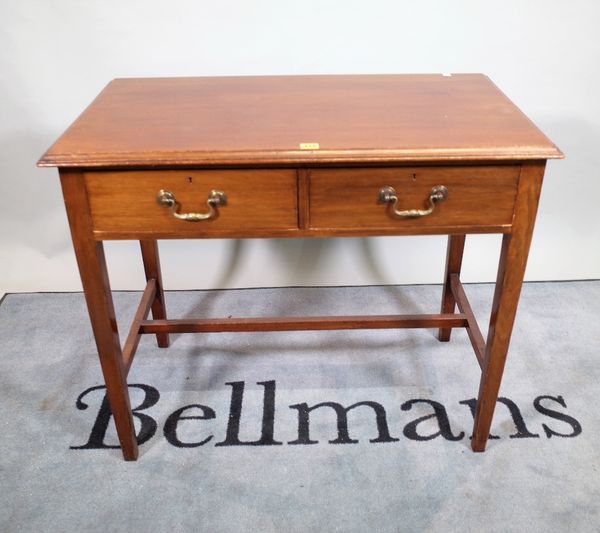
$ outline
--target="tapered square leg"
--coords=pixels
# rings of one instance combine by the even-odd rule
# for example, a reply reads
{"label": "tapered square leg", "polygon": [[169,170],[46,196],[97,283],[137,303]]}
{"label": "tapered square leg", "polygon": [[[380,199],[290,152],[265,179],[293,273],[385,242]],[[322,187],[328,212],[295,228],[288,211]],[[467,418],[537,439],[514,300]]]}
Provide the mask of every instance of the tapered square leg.
{"label": "tapered square leg", "polygon": [[76,172],[61,171],[61,181],[74,247],[89,314],[104,378],[108,397],[123,455],[126,460],[136,460],[138,456],[138,448],[122,354],[102,243],[94,238],[83,176]]}
{"label": "tapered square leg", "polygon": [[545,163],[532,162],[522,165],[518,188],[511,234],[506,234],[503,238],[494,298],[492,308],[475,418],[472,442],[473,451],[484,451],[489,435],[493,415],[499,391],[526,266],[544,171]]}
{"label": "tapered square leg", "polygon": [[[155,279],[156,283],[156,290],[155,297],[152,303],[152,315],[154,319],[167,319],[166,312],[159,255],[158,248],[156,240],[141,240],[140,244],[146,280]],[[159,347],[168,347],[170,342],[168,333],[156,333],[157,343]]]}
{"label": "tapered square leg", "polygon": [[[451,235],[448,237],[447,254],[445,272],[445,277],[442,296],[441,314],[454,313],[456,302],[451,287],[451,274],[460,274],[465,243],[465,235]],[[451,332],[451,328],[440,328],[438,332],[438,340],[446,342],[450,340]]]}

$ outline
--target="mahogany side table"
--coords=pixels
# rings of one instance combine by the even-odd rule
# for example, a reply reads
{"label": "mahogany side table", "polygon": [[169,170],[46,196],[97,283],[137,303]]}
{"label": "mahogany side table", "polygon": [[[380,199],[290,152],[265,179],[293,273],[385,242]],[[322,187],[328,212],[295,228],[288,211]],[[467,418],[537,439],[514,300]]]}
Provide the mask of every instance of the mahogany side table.
{"label": "mahogany side table", "polygon": [[[562,158],[562,153],[482,74],[458,75],[384,75],[114,79],[37,163],[41,166],[58,166],[76,256],[108,395],[124,458],[135,461],[138,451],[126,380],[141,334],[155,334],[159,347],[169,346],[169,332],[199,332],[382,328],[439,328],[439,341],[449,341],[452,327],[466,328],[482,373],[472,439],[472,450],[484,451],[499,390],[524,273],[547,159]],[[417,235],[440,234],[449,235],[446,269],[440,314],[202,319],[167,319],[156,239],[315,237]],[[487,340],[483,338],[459,279],[466,233],[501,233],[503,240]],[[111,239],[139,239],[147,284],[123,347],[119,340],[102,243]]]}

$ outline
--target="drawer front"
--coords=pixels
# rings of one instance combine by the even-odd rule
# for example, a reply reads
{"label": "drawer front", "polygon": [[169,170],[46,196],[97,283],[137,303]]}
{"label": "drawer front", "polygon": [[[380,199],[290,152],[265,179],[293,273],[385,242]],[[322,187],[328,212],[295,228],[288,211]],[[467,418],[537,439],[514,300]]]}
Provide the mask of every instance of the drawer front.
{"label": "drawer front", "polygon": [[[379,231],[384,233],[425,232],[436,233],[455,228],[465,228],[481,231],[508,227],[512,222],[520,166],[421,167],[317,169],[310,170],[309,195],[310,211],[309,224],[311,229],[327,230],[327,229]],[[387,187],[392,187],[398,200],[395,206],[396,211],[415,210],[426,210],[430,207],[429,198],[433,187],[444,186],[447,190],[447,196],[444,200],[437,202],[431,214],[418,217],[398,217],[394,215],[393,199],[385,203],[380,197],[380,189]]]}
{"label": "drawer front", "polygon": [[[94,231],[118,235],[151,233],[163,237],[251,235],[262,231],[293,230],[298,228],[297,203],[297,180],[296,171],[292,169],[272,169],[268,170],[176,170],[97,172],[86,173],[85,177],[93,223]],[[208,219],[196,221],[180,220],[173,215],[172,208],[157,203],[157,195],[161,190],[170,192],[178,204],[177,209],[178,214],[195,213],[205,214],[210,212],[207,201],[212,190],[222,191],[226,198],[225,205],[214,207],[214,216]]]}

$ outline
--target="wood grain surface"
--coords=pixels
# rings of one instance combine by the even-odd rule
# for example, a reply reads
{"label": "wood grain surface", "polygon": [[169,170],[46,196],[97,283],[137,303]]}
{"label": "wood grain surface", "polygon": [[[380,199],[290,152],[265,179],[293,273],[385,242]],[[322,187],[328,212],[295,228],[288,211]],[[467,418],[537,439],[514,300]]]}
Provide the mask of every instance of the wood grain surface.
{"label": "wood grain surface", "polygon": [[[114,79],[39,161],[39,166],[86,167],[225,165],[311,164],[419,161],[488,160],[514,160],[560,158],[563,154],[533,124],[486,76],[479,74],[435,75],[369,75],[232,77],[129,79]],[[318,143],[319,149],[301,150],[300,144]]]}
{"label": "wood grain surface", "polygon": [[[442,293],[441,313],[453,313],[456,306],[456,300],[452,285],[452,277],[456,275],[460,276],[466,239],[466,235],[449,235],[448,238],[444,283]],[[441,328],[438,332],[438,339],[443,342],[449,342],[451,333],[451,328]]]}
{"label": "wood grain surface", "polygon": [[[84,173],[95,231],[114,232],[142,232],[156,234],[170,233],[174,236],[186,237],[217,236],[233,231],[241,233],[250,230],[298,229],[297,200],[297,175],[293,169],[250,170],[176,170],[113,172],[92,172]],[[180,204],[180,212],[206,212],[208,195],[214,189],[223,191],[228,199],[226,205],[217,208],[217,216],[213,219],[194,222],[178,220],[171,213],[169,209],[158,205],[156,200],[157,192],[163,188],[172,192]]]}
{"label": "wood grain surface", "polygon": [[515,214],[512,234],[503,236],[498,272],[487,337],[486,347],[478,398],[473,434],[471,444],[474,451],[484,451],[485,449],[498,396],[520,294],[535,222],[546,162],[538,163],[533,162],[523,165],[515,206]]}
{"label": "wood grain surface", "polygon": [[92,233],[92,220],[89,211],[87,195],[82,174],[78,172],[61,171],[60,175],[63,194],[75,252],[97,349],[105,382],[109,401],[119,440],[125,460],[136,460],[138,456],[138,448],[126,378],[127,372],[124,363],[106,264],[103,243],[94,241]]}
{"label": "wood grain surface", "polygon": [[[507,226],[511,224],[519,174],[519,166],[505,166],[462,167],[458,166],[438,167],[360,168],[353,169],[323,168],[310,171],[310,228],[369,229],[412,229],[416,232],[428,227],[466,227],[470,226],[489,227]],[[399,210],[426,209],[431,188],[442,184],[449,190],[447,199],[437,204],[433,213],[423,217],[398,219],[390,215],[390,205],[378,202],[381,187],[390,186],[396,190]]]}

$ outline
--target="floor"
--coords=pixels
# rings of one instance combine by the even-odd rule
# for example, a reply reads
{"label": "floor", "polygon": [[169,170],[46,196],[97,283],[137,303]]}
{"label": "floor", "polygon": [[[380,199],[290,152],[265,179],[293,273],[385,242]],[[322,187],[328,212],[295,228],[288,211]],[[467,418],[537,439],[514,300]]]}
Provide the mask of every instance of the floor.
{"label": "floor", "polygon": [[[0,306],[0,532],[61,531],[354,532],[434,531],[441,532],[600,531],[600,507],[600,281],[528,284],[524,287],[501,394],[487,451],[476,455],[468,448],[479,370],[464,330],[454,330],[451,343],[439,343],[433,330],[396,330],[177,335],[169,349],[158,349],[150,335],[143,338],[129,378],[141,446],[138,462],[123,463],[106,406],[101,374],[81,293],[8,294]],[[441,286],[418,286],[266,289],[168,292],[167,305],[171,317],[431,312],[438,312]],[[484,284],[465,287],[484,332],[494,287]],[[114,297],[122,339],[141,295],[120,291]]]}

